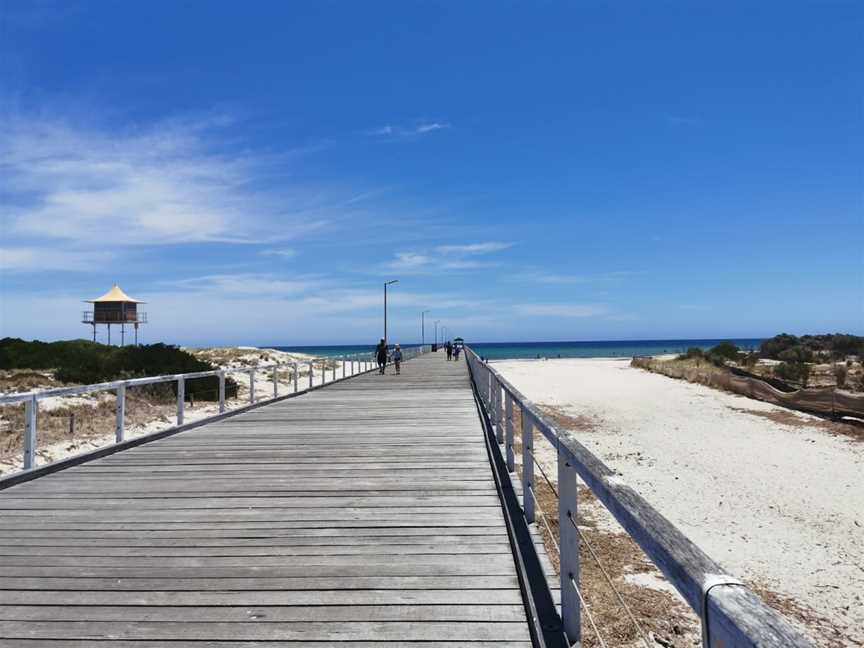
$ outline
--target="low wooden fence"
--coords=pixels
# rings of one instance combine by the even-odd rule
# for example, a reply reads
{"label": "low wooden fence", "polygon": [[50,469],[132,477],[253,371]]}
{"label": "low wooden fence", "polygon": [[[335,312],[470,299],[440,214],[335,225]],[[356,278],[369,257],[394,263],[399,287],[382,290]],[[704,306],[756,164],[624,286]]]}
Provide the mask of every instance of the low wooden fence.
{"label": "low wooden fence", "polygon": [[[116,396],[115,444],[124,442],[125,435],[126,392],[128,388],[163,383],[176,382],[176,427],[184,425],[186,381],[208,377],[218,377],[219,385],[218,391],[219,415],[224,415],[226,410],[225,385],[226,376],[234,374],[248,374],[250,383],[248,399],[249,404],[263,403],[280,398],[278,377],[280,371],[291,370],[293,394],[302,393],[348,377],[371,371],[378,367],[369,353],[317,358],[306,361],[232,368],[190,373],[148,377],[86,385],[10,394],[0,394],[0,405],[23,403],[25,410],[25,419],[23,453],[23,469],[27,470],[35,467],[38,444],[38,402],[44,398],[73,396],[104,391],[114,391]],[[272,371],[272,397],[259,398],[256,394],[255,373]],[[407,360],[428,351],[428,347],[411,347],[403,350],[403,360]],[[308,384],[301,387],[299,379],[301,365],[308,368]],[[317,364],[321,367],[320,381],[316,385],[314,379],[314,369]],[[213,416],[197,422],[203,424],[217,417]]]}
{"label": "low wooden fence", "polygon": [[[562,435],[551,421],[496,370],[470,349],[466,349],[466,358],[482,405],[494,429],[500,452],[503,445],[508,470],[514,473],[514,408],[521,410],[521,426],[523,511],[526,522],[531,525],[538,517],[538,502],[534,487],[534,435],[539,431],[557,450],[557,479],[558,511],[546,513],[557,515],[560,537],[558,547],[560,559],[561,616],[567,639],[572,646],[582,641],[581,617],[583,596],[580,585],[579,530],[577,523],[577,475],[584,482],[680,593],[701,620],[703,644],[706,648],[812,648],[813,644],[776,611],[768,606],[752,591],[707,555],[597,457],[575,440]],[[598,632],[599,645],[605,645]]]}
{"label": "low wooden fence", "polygon": [[667,362],[648,357],[633,358],[631,365],[671,377],[726,390],[735,393],[792,409],[836,417],[848,416],[858,418],[864,418],[864,396],[831,387],[801,389],[791,392],[783,392],[764,381],[754,377],[738,376],[723,370],[702,369],[697,367],[686,368],[672,365]]}

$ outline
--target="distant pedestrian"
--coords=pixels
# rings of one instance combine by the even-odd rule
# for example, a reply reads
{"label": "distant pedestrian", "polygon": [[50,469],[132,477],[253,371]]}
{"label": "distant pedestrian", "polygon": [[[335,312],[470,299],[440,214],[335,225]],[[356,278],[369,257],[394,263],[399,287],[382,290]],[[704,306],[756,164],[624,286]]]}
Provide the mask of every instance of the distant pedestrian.
{"label": "distant pedestrian", "polygon": [[453,350],[455,362],[459,360],[459,356],[461,349],[461,348],[458,344],[456,345],[455,345]]}
{"label": "distant pedestrian", "polygon": [[401,362],[403,357],[401,349],[399,344],[397,343],[394,350],[392,356],[394,363],[395,367],[395,371],[397,375],[401,373]]}
{"label": "distant pedestrian", "polygon": [[448,340],[445,345],[446,352],[448,361],[452,360],[453,348],[451,342]]}
{"label": "distant pedestrian", "polygon": [[381,338],[376,348],[376,356],[380,374],[384,375],[387,361],[388,352],[387,345],[384,338]]}

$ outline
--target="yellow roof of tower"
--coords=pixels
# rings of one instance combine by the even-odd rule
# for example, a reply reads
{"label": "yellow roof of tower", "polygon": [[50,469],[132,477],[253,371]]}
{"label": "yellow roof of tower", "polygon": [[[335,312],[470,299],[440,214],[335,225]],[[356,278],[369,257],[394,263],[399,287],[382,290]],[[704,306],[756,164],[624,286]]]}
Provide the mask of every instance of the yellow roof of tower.
{"label": "yellow roof of tower", "polygon": [[140,303],[146,303],[139,300],[134,299],[128,296],[116,283],[108,292],[97,298],[89,300],[84,300],[88,303],[111,302]]}

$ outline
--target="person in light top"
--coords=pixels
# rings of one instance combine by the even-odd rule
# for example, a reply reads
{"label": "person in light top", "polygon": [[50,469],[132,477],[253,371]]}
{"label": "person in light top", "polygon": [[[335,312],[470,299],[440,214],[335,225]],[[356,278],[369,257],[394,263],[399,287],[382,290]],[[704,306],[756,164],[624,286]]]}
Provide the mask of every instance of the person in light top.
{"label": "person in light top", "polygon": [[401,370],[402,352],[399,344],[397,343],[393,352],[392,357],[394,362],[396,375],[400,374]]}

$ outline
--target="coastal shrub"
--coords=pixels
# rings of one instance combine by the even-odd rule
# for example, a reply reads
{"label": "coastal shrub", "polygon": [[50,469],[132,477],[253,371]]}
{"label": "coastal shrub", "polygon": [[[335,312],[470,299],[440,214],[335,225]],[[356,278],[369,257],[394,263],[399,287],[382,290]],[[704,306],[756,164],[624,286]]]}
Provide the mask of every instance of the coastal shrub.
{"label": "coastal shrub", "polygon": [[728,360],[737,360],[739,353],[739,348],[734,343],[726,341],[728,342],[723,342],[710,349],[708,353],[712,356],[718,356]]}
{"label": "coastal shrub", "polygon": [[760,354],[762,358],[777,359],[779,354],[789,348],[798,344],[798,338],[793,335],[783,333],[767,340],[762,341],[760,345]]}
{"label": "coastal shrub", "polygon": [[806,387],[810,376],[810,366],[802,362],[782,362],[773,368],[775,376],[783,380],[800,384],[802,387]]}
{"label": "coastal shrub", "polygon": [[797,344],[779,353],[777,357],[781,360],[787,362],[813,362],[815,357],[814,351],[802,345]]}
{"label": "coastal shrub", "polygon": [[[850,356],[864,356],[864,337],[848,334],[837,333],[833,334],[796,336],[785,333],[763,341],[760,345],[760,357],[774,359],[782,359],[781,354],[796,347],[803,349],[808,355],[811,361],[815,358],[842,360]],[[801,357],[801,351],[795,351]]]}
{"label": "coastal shrub", "polygon": [[689,347],[685,353],[678,356],[678,360],[695,359],[700,359],[704,356],[703,350],[699,347]]}
{"label": "coastal shrub", "polygon": [[844,388],[846,385],[848,374],[848,370],[845,364],[839,364],[834,367],[834,373],[835,383],[838,388]]}
{"label": "coastal shrub", "polygon": [[[162,344],[118,347],[99,344],[84,340],[61,341],[48,343],[37,341],[30,342],[13,338],[5,338],[0,341],[0,369],[52,369],[57,380],[66,383],[88,384],[159,375],[209,371],[216,368],[175,346]],[[188,381],[185,387],[186,394],[200,400],[218,400],[218,377],[207,377]],[[230,397],[236,393],[237,385],[229,379],[226,383],[226,396]],[[169,384],[172,392],[176,394],[176,383],[169,383],[164,387],[153,387],[154,394],[165,390]]]}

